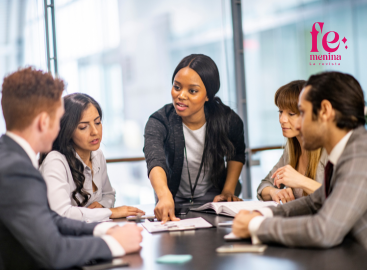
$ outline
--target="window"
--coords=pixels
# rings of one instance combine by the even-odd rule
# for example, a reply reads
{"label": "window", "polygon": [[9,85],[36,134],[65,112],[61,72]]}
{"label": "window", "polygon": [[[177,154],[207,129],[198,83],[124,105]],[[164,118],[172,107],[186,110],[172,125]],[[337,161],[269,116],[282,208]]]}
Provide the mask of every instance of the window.
{"label": "window", "polygon": [[[171,77],[175,67],[183,57],[193,53],[202,53],[211,56],[218,66],[221,77],[221,88],[218,94],[226,104],[236,109],[233,69],[232,38],[232,25],[229,1],[213,0],[190,1],[184,0],[158,0],[154,1],[128,0],[76,0],[74,1],[56,1],[56,27],[59,70],[60,76],[68,82],[67,93],[80,92],[87,93],[96,99],[101,105],[104,113],[103,120],[104,136],[102,141],[104,154],[107,158],[128,157],[143,157],[144,127],[150,115],[171,101]],[[110,181],[117,191],[116,205],[146,203],[154,203],[154,194],[147,175],[145,162],[108,164]]]}
{"label": "window", "polygon": [[[234,74],[232,22],[230,0],[55,0],[56,34],[59,74],[67,83],[67,94],[78,92],[88,93],[102,105],[104,135],[101,148],[107,158],[143,157],[144,127],[150,115],[171,101],[170,93],[172,72],[182,58],[193,53],[202,53],[211,56],[218,65],[221,78],[221,88],[218,94],[226,104],[235,110],[237,105]],[[250,148],[281,145],[286,144],[279,126],[277,109],[274,103],[274,94],[279,87],[293,80],[306,79],[312,74],[326,70],[337,70],[350,73],[358,79],[363,88],[367,88],[367,79],[361,72],[367,68],[365,45],[367,38],[367,2],[347,0],[284,0],[280,1],[264,0],[242,0],[242,11],[244,38],[248,128]],[[22,66],[31,65],[47,70],[46,55],[43,0],[10,1],[0,0],[0,78]],[[146,163],[139,162],[108,164],[110,179],[117,192],[116,205],[154,202],[154,193],[147,176]],[[327,61],[320,61],[321,65],[309,65],[312,25],[316,22],[324,22],[324,32],[336,31],[347,40],[339,50],[342,60],[340,66],[326,65]],[[251,157],[255,160],[260,160],[260,165],[251,167],[253,199],[259,183],[276,163],[283,150],[259,152]],[[0,118],[0,133],[5,133],[5,122]],[[318,42],[321,53],[326,54],[319,38]]]}
{"label": "window", "polygon": [[[366,24],[367,12],[367,3],[352,1],[326,1],[314,0],[298,1],[294,0],[280,1],[263,0],[259,1],[242,0],[242,10],[244,37],[246,80],[247,91],[250,147],[284,145],[285,141],[282,135],[278,119],[278,109],[274,104],[274,94],[279,87],[293,80],[306,79],[312,74],[328,70],[335,70],[352,74],[359,80],[363,89],[367,89],[367,80],[361,71],[367,69],[366,53],[363,49],[367,36]],[[348,39],[345,44],[341,41],[338,53],[342,58],[341,65],[326,65],[329,61],[320,61],[323,65],[310,65],[309,57],[312,43],[310,33],[315,22],[324,22],[323,35],[328,31],[337,31],[340,35],[340,41],[344,36]],[[260,166],[252,166],[252,181],[253,199],[256,195],[256,189],[259,183],[268,173],[276,163],[283,152],[278,150],[263,152],[253,156],[253,159],[260,159]],[[321,38],[318,37],[320,54],[328,54],[322,47]],[[329,41],[334,37],[330,35]],[[343,47],[348,45],[347,50]]]}
{"label": "window", "polygon": [[[45,47],[44,5],[42,0],[32,0],[22,1],[18,0],[10,1],[6,1],[0,0],[0,79],[8,74],[15,71],[20,67],[32,65],[44,70],[47,70]],[[5,124],[3,117],[0,117],[0,134],[6,133]]]}

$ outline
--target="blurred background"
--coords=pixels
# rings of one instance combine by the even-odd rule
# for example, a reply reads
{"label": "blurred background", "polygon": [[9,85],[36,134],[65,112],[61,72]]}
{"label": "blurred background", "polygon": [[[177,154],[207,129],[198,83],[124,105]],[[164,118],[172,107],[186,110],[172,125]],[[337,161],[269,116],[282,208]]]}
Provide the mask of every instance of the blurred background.
{"label": "blurred background", "polygon": [[[221,88],[218,94],[226,104],[236,111],[237,104],[235,84],[231,0],[55,0],[55,20],[56,44],[58,61],[58,75],[67,82],[66,94],[81,92],[91,95],[101,104],[104,114],[103,124],[104,132],[102,147],[106,158],[143,157],[144,128],[149,116],[164,105],[171,102],[170,91],[173,70],[182,58],[193,53],[202,53],[211,57],[218,66],[221,78]],[[242,24],[244,36],[244,52],[249,144],[249,148],[281,146],[285,143],[278,120],[278,110],[274,103],[274,94],[278,88],[292,80],[308,78],[311,74],[326,70],[337,70],[351,74],[359,80],[363,89],[367,89],[367,77],[363,77],[363,70],[367,70],[367,51],[362,49],[367,39],[367,1],[357,0],[242,0]],[[0,78],[24,66],[31,65],[47,71],[47,61],[45,32],[45,9],[43,0],[0,0]],[[108,163],[108,171],[110,180],[117,193],[116,205],[154,203],[154,195],[147,174],[145,161]],[[329,31],[337,31],[341,39],[346,36],[348,49],[340,48],[337,53],[342,55],[341,66],[310,65],[311,33],[312,25],[316,22],[325,22],[323,34]],[[284,150],[257,151],[251,158],[256,161],[251,168],[252,197],[256,199],[256,189],[259,183],[276,163]],[[0,134],[5,132],[4,119],[0,117]],[[319,51],[324,54],[322,47],[320,42]]]}

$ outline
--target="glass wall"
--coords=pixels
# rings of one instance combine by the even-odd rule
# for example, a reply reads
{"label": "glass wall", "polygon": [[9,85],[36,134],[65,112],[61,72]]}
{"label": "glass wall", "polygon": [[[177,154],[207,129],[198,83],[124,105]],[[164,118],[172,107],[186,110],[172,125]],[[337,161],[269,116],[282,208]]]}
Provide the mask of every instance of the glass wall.
{"label": "glass wall", "polygon": [[[18,0],[14,0],[10,1],[0,0],[0,83],[2,83],[4,76],[16,70],[20,67],[32,65],[44,70],[47,70],[45,44],[44,9],[43,0],[28,0],[24,1]],[[0,117],[0,134],[5,133],[5,123],[3,117]]]}
{"label": "glass wall", "polygon": [[[367,37],[367,1],[336,0],[332,1],[310,0],[286,0],[282,1],[262,0],[255,1],[249,0],[242,0],[242,12],[244,35],[245,61],[249,127],[249,139],[251,147],[282,145],[285,143],[278,120],[278,109],[274,104],[274,94],[279,87],[293,80],[306,79],[312,74],[322,71],[333,70],[349,73],[356,77],[361,84],[363,89],[367,90],[367,78],[362,74],[367,67],[366,52],[363,48]],[[252,188],[254,192],[259,183],[276,163],[283,151],[267,151],[253,156],[254,159],[260,159],[260,166],[252,166]],[[342,56],[340,61],[310,61],[310,55],[329,55],[322,44],[322,38],[328,31],[336,31],[339,35],[339,49],[333,54]],[[311,32],[314,22],[324,22],[323,31],[317,36],[318,52],[311,52],[312,44]],[[327,41],[333,41],[334,33],[327,35]],[[335,48],[338,43],[329,43],[330,48]],[[315,28],[320,31],[319,24]],[[342,41],[345,36],[346,42]],[[256,193],[252,193],[254,198]]]}
{"label": "glass wall", "polygon": [[[221,88],[219,94],[223,101],[234,109],[236,106],[233,71],[232,25],[230,7],[230,1],[214,0],[157,0],[153,1],[137,0],[76,0],[72,1],[56,1],[56,26],[59,69],[59,75],[68,82],[67,93],[82,92],[93,96],[101,105],[104,113],[103,126],[104,130],[103,147],[106,158],[125,157],[143,157],[144,127],[150,115],[171,101],[170,91],[172,74],[176,66],[183,57],[193,53],[202,53],[212,57],[217,64],[221,74]],[[110,179],[117,192],[117,204],[154,203],[154,195],[147,174],[145,161],[135,163],[121,163],[108,165]]]}
{"label": "glass wall", "polygon": [[[182,58],[193,53],[202,53],[211,56],[219,67],[221,78],[221,88],[219,95],[226,104],[236,110],[232,35],[231,0],[55,0],[57,46],[58,52],[59,74],[67,83],[67,93],[82,92],[91,95],[101,104],[104,114],[104,134],[102,148],[107,158],[142,157],[144,127],[149,115],[171,101],[170,95],[172,71]],[[273,100],[275,91],[282,85],[296,79],[307,79],[310,74],[325,70],[338,70],[350,73],[359,80],[363,88],[367,88],[367,78],[362,75],[367,66],[364,44],[367,39],[367,1],[363,0],[256,0],[242,0],[242,12],[244,36],[245,64],[250,148],[285,144],[278,120],[278,112]],[[0,0],[0,78],[22,66],[31,65],[46,70],[44,8],[42,0]],[[147,177],[145,162],[108,164],[110,179],[117,192],[117,205],[127,204],[150,203],[154,201],[153,191]],[[311,61],[312,27],[315,22],[324,22],[323,31],[318,36],[318,54],[327,55],[321,41],[324,34],[330,31],[338,31],[340,47],[337,52],[341,57],[340,65],[334,65],[329,61]],[[253,198],[258,184],[266,175],[282,154],[282,150],[260,152],[252,157],[260,161],[260,165],[251,167]],[[5,132],[4,120],[0,118],[0,133]],[[331,42],[335,34],[330,34],[326,41]],[[320,25],[315,27],[320,32]]]}

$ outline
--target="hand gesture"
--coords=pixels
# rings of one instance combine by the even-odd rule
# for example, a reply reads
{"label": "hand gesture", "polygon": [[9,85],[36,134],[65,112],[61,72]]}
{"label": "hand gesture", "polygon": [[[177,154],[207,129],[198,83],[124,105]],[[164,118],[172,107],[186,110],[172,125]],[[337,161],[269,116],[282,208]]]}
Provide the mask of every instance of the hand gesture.
{"label": "hand gesture", "polygon": [[168,221],[179,221],[180,219],[176,217],[175,216],[175,209],[174,202],[172,196],[165,196],[159,200],[154,210],[155,215],[157,219],[162,221],[162,225]]}
{"label": "hand gesture", "polygon": [[302,181],[308,180],[307,179],[307,178],[298,172],[292,167],[289,165],[285,165],[287,166],[282,167],[275,171],[275,173],[270,177],[275,179],[274,180],[274,186],[280,187],[280,184],[283,184],[288,187],[295,188],[300,188],[301,186]]}

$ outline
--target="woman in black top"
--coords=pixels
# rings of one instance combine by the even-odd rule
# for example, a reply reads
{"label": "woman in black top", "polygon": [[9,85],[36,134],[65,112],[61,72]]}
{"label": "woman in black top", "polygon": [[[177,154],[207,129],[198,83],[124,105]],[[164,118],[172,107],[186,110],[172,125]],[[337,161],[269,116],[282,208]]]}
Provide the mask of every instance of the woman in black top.
{"label": "woman in black top", "polygon": [[144,151],[148,169],[148,174],[158,199],[155,209],[155,214],[159,221],[178,220],[174,213],[174,202],[201,201],[236,201],[240,200],[234,193],[245,159],[245,149],[243,123],[239,116],[227,106],[223,104],[219,97],[215,96],[220,86],[219,73],[216,65],[210,57],[199,54],[194,54],[184,58],[175,69],[172,80],[173,84],[171,92],[172,98],[172,104],[168,104],[150,116],[145,128],[145,140]]}

